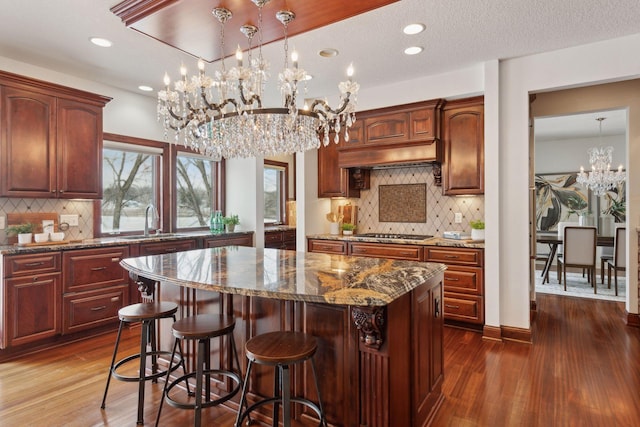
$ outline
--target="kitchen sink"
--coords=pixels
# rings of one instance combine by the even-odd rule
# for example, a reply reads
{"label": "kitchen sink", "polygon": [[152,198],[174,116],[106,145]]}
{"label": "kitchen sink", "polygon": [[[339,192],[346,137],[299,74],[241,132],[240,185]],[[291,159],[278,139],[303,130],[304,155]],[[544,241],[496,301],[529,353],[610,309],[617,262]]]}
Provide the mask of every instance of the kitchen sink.
{"label": "kitchen sink", "polygon": [[121,236],[120,238],[124,239],[125,240],[135,240],[152,239],[156,239],[172,237],[185,237],[188,235],[176,233],[154,233],[152,234],[147,235],[149,236],[141,235],[135,235]]}

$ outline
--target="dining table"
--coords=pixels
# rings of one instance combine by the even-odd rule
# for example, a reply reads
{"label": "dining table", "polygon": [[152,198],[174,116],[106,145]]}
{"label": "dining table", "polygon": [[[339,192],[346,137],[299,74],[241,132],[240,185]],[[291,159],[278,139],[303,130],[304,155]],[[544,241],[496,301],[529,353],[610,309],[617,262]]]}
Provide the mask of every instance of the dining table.
{"label": "dining table", "polygon": [[[558,236],[557,232],[552,233],[538,232],[536,234],[536,243],[547,244],[549,247],[549,255],[546,261],[541,275],[545,281],[549,281],[548,276],[553,261],[557,254],[558,246],[563,243],[563,238]],[[597,237],[596,246],[605,247],[614,247],[614,240],[613,236],[598,235]]]}

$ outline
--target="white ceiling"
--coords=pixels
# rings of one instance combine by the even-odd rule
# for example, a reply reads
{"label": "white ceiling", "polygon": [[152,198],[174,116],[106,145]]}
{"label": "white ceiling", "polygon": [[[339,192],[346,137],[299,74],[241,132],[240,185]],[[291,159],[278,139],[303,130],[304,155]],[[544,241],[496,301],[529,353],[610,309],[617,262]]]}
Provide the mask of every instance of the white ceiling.
{"label": "white ceiling", "polygon": [[[472,66],[488,60],[510,58],[564,48],[637,33],[640,20],[640,0],[402,0],[396,3],[338,23],[294,37],[290,42],[300,54],[300,65],[313,75],[305,97],[318,97],[337,93],[337,83],[343,79],[347,65],[353,61],[356,71],[355,79],[364,87],[369,88],[395,81],[406,80]],[[136,92],[138,85],[145,84],[159,89],[166,70],[176,79],[181,62],[194,71],[195,59],[126,27],[109,9],[121,0],[0,0],[0,55],[9,58]],[[265,55],[271,63],[271,80],[275,80],[283,59],[281,42],[264,47]],[[413,22],[425,23],[427,31],[411,37],[402,33],[402,27]],[[87,40],[93,36],[106,37],[115,43],[109,49],[95,47]],[[317,52],[327,47],[337,48],[341,55],[330,59],[318,57]],[[424,47],[423,53],[413,56],[405,56],[402,51],[411,44]],[[240,24],[231,22],[227,25],[227,31],[235,31]],[[212,0],[212,8],[223,2]],[[217,25],[212,16],[212,25]]]}

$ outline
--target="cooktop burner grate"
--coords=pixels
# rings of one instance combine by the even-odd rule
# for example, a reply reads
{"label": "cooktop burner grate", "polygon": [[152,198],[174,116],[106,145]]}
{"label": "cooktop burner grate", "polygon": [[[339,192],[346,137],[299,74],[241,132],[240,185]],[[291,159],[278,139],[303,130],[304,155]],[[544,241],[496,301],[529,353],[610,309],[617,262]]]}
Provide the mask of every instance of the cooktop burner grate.
{"label": "cooktop burner grate", "polygon": [[402,234],[380,233],[362,233],[357,235],[361,237],[366,237],[386,239],[396,239],[417,240],[422,240],[434,237],[431,235],[424,235]]}

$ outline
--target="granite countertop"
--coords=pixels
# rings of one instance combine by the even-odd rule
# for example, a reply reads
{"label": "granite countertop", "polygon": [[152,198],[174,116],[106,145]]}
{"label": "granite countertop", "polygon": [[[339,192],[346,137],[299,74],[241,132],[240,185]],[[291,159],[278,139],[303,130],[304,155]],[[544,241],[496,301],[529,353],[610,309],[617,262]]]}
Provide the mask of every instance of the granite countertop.
{"label": "granite countertop", "polygon": [[422,240],[406,239],[379,238],[371,237],[362,237],[356,234],[350,236],[326,234],[318,234],[316,235],[307,235],[308,239],[332,240],[357,242],[387,243],[426,246],[445,246],[452,247],[475,248],[484,248],[484,241],[446,239],[441,237],[434,237]]}
{"label": "granite countertop", "polygon": [[248,247],[220,247],[125,259],[120,263],[126,270],[149,279],[192,288],[249,296],[256,296],[277,299],[325,303],[339,305],[384,306],[436,276],[443,273],[446,268],[444,264],[299,252],[273,249],[259,249]]}
{"label": "granite countertop", "polygon": [[45,245],[32,245],[28,246],[12,245],[0,245],[0,255],[36,253],[66,250],[96,248],[103,247],[129,245],[143,243],[182,240],[192,238],[215,237],[222,238],[246,234],[252,234],[254,231],[239,231],[231,233],[227,233],[213,234],[208,231],[192,231],[194,232],[174,233],[165,233],[158,235],[151,234],[151,236],[147,237],[120,236],[86,239],[76,241],[64,242],[60,244],[53,244],[50,242]]}

